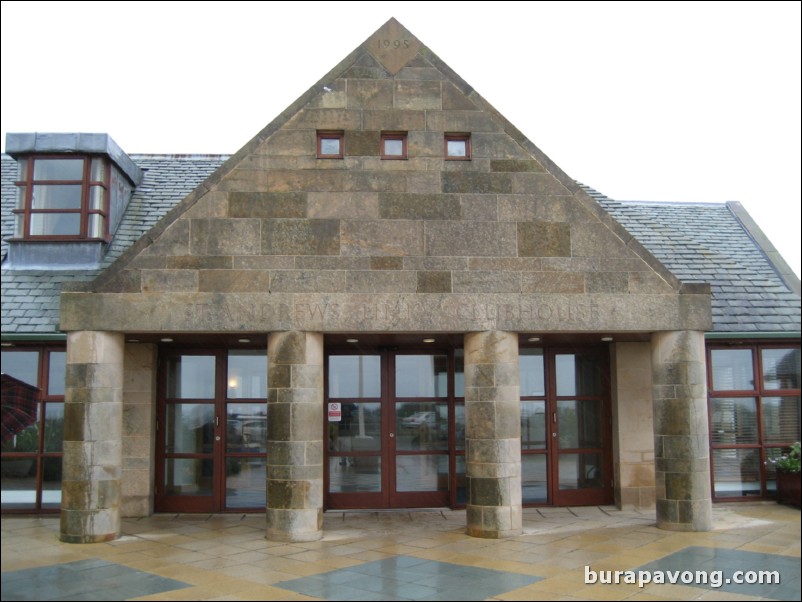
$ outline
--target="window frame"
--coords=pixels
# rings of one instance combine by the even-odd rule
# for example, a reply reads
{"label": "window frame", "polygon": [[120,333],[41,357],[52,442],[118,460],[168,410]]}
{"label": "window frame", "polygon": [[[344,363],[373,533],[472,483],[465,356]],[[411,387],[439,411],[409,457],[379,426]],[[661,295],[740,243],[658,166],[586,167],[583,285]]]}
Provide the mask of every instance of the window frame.
{"label": "window frame", "polygon": [[[382,160],[408,160],[408,133],[401,131],[388,131],[381,133],[380,146],[380,155]],[[402,153],[399,155],[390,155],[385,153],[385,141],[400,140],[402,143]]]}
{"label": "window frame", "polygon": [[[800,389],[773,389],[766,386],[764,370],[763,351],[773,349],[800,349],[799,343],[790,339],[786,341],[773,340],[757,341],[734,341],[730,344],[718,341],[708,343],[706,347],[708,403],[708,429],[710,456],[710,479],[713,501],[754,501],[764,499],[775,499],[777,489],[771,489],[769,485],[772,481],[769,468],[766,463],[772,450],[779,452],[789,447],[795,441],[768,441],[764,421],[764,400],[772,398],[800,398],[801,393]],[[760,493],[756,495],[741,493],[716,492],[716,453],[723,450],[737,451],[742,450],[757,450],[758,456]],[[714,403],[720,399],[741,399],[754,400],[756,438],[755,442],[742,442],[714,443],[713,438]],[[714,351],[750,351],[753,378],[751,389],[714,389],[714,366],[713,357]]]}
{"label": "window frame", "polygon": [[[472,156],[471,139],[471,133],[444,133],[444,160],[449,161],[470,161]],[[453,141],[461,141],[465,142],[465,148],[466,154],[463,156],[450,156],[448,152],[448,144]]]}
{"label": "window frame", "polygon": [[[88,154],[35,154],[19,158],[20,172],[15,184],[17,191],[17,202],[12,212],[15,216],[14,235],[11,241],[110,241],[109,230],[111,165],[105,156]],[[59,209],[33,207],[34,186],[60,186],[80,186],[80,204],[79,208]],[[31,232],[33,217],[37,215],[79,215],[79,232],[74,234],[35,234]],[[35,179],[36,161],[79,160],[83,161],[81,179]],[[90,223],[95,215],[99,215],[102,222],[99,235],[90,236]],[[101,190],[100,208],[92,208],[92,194],[96,188]],[[98,160],[103,174],[101,180],[93,179],[93,167]]]}
{"label": "window frame", "polygon": [[[33,512],[45,514],[52,514],[60,512],[61,504],[57,507],[45,504],[44,495],[44,482],[45,464],[47,460],[63,459],[63,447],[55,451],[47,449],[48,441],[48,409],[57,406],[61,409],[62,423],[62,444],[63,439],[65,395],[49,393],[52,389],[50,378],[51,354],[56,353],[66,353],[66,343],[53,342],[52,343],[36,344],[15,343],[13,347],[4,347],[2,352],[35,352],[37,356],[37,364],[35,372],[37,381],[35,386],[39,387],[37,429],[37,449],[32,451],[2,451],[2,459],[7,462],[32,460],[35,464],[36,479],[35,488],[35,503],[30,506],[1,508],[2,514],[29,514]],[[65,388],[65,381],[61,381],[61,388]]]}
{"label": "window frame", "polygon": [[[316,155],[318,159],[344,159],[344,132],[340,130],[318,130],[316,136]],[[322,142],[325,140],[338,140],[339,144],[339,154],[326,154],[322,152]]]}

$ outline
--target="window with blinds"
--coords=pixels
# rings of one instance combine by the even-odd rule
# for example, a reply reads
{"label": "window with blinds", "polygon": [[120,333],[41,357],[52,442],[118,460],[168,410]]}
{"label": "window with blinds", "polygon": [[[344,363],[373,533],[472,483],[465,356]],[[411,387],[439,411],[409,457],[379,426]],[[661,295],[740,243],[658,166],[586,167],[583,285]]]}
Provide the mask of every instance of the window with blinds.
{"label": "window with blinds", "polygon": [[714,494],[715,499],[752,499],[772,496],[776,488],[774,471],[767,459],[781,455],[784,449],[800,439],[800,347],[792,345],[757,345],[752,345],[709,348],[709,397],[710,439]]}

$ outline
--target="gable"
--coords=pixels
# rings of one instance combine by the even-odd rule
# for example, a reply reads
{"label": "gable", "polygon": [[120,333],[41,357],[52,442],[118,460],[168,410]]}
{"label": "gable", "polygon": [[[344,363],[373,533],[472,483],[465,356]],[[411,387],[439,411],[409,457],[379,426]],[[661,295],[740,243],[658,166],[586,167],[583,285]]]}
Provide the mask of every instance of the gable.
{"label": "gable", "polygon": [[[62,302],[63,329],[154,330],[286,330],[456,331],[494,329],[551,331],[705,329],[710,325],[709,293],[705,287],[686,288],[576,184],[399,23],[392,19],[243,148],[83,292],[65,292]],[[408,159],[400,161],[381,159],[381,132],[403,132],[407,135]],[[451,133],[470,134],[471,160],[451,162],[444,157],[444,135]],[[343,132],[343,158],[317,159],[317,136],[319,132]]]}

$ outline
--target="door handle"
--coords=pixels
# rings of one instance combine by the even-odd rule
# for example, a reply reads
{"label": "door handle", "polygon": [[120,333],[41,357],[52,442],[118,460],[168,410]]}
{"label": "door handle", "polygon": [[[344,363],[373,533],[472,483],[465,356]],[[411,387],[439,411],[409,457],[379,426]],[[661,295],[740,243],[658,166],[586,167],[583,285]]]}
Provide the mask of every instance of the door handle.
{"label": "door handle", "polygon": [[393,438],[395,437],[395,433],[391,433],[393,432],[389,433],[389,437],[392,438]]}

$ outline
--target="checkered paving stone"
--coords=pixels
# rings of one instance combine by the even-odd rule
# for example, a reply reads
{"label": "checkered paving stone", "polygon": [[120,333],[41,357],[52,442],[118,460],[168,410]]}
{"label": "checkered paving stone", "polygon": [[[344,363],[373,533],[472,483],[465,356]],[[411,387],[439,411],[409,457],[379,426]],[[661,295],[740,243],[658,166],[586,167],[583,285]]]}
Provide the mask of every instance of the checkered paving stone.
{"label": "checkered paving stone", "polygon": [[398,556],[356,566],[307,577],[276,583],[276,587],[332,601],[341,600],[482,600],[540,581],[540,577],[459,565],[407,556]]}
{"label": "checkered paving stone", "polygon": [[[800,582],[800,565],[799,558],[770,554],[728,549],[691,546],[640,567],[636,571],[662,571],[668,577],[670,571],[679,578],[677,583],[709,590],[781,600],[799,600],[801,595]],[[760,577],[752,572],[776,571],[779,576],[779,583],[735,583],[736,571],[742,571],[746,580]],[[707,584],[698,579],[690,579],[691,573],[695,574],[701,570],[707,579]],[[682,577],[686,578],[689,582],[685,582]]]}
{"label": "checkered paving stone", "polygon": [[136,570],[114,563],[98,559],[86,560],[7,572],[2,573],[2,601],[63,601],[76,600],[118,601],[190,587],[187,583]]}

